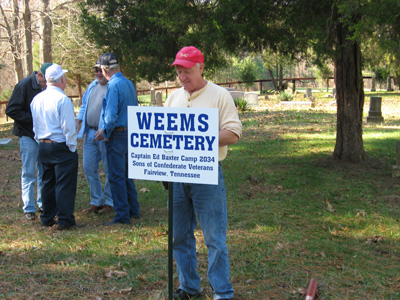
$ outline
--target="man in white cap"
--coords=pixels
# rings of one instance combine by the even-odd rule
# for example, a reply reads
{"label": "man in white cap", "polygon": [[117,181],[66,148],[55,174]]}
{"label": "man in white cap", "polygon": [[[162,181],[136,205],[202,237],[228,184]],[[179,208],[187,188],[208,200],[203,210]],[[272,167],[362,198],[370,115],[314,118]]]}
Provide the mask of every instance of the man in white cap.
{"label": "man in white cap", "polygon": [[[42,180],[43,184],[42,193],[43,211],[41,215],[41,221],[43,226],[52,226],[58,224],[54,229],[61,230],[71,229],[76,226],[75,218],[73,214],[74,211],[78,169],[77,138],[74,109],[72,102],[65,94],[66,80],[65,74],[68,70],[63,70],[59,65],[54,64],[46,69],[45,75],[47,82],[47,89],[33,98],[31,107],[33,122],[33,130],[35,134],[35,139],[39,144],[39,157],[43,167],[43,175]],[[56,215],[58,220],[55,220]]]}

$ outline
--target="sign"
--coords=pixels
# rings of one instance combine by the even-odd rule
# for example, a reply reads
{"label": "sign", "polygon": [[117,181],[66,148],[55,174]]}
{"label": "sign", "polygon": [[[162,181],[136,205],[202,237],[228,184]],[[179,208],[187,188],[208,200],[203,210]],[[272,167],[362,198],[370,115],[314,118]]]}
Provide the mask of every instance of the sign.
{"label": "sign", "polygon": [[128,178],[148,180],[206,184],[218,184],[218,159],[219,141],[218,137],[219,129],[218,108],[185,108],[128,106]]}

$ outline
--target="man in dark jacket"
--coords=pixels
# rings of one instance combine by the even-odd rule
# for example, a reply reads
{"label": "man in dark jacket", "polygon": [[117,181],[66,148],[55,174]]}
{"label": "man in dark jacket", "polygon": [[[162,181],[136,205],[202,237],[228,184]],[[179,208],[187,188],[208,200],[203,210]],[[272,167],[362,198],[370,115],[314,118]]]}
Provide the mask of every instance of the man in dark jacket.
{"label": "man in dark jacket", "polygon": [[36,181],[37,183],[37,198],[36,202],[40,212],[42,204],[41,195],[42,179],[42,170],[39,160],[38,162],[39,145],[34,139],[32,115],[30,105],[34,97],[46,88],[45,71],[52,63],[44,63],[39,70],[34,72],[30,75],[19,82],[15,87],[7,105],[6,112],[7,116],[14,120],[13,134],[19,137],[20,149],[20,154],[22,162],[21,183],[23,209],[26,219],[31,220],[36,220],[36,210],[34,196],[34,189]]}

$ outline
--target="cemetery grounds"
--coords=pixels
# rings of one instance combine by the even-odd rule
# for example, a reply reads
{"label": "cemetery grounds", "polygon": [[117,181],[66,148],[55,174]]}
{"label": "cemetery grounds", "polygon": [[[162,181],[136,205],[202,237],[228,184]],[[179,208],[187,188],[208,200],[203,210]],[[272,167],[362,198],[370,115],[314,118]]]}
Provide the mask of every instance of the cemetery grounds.
{"label": "cemetery grounds", "polygon": [[[369,160],[359,164],[335,161],[331,157],[335,144],[336,124],[336,107],[324,93],[315,94],[315,107],[281,105],[271,95],[267,101],[260,97],[258,107],[239,114],[245,130],[238,144],[230,147],[228,157],[223,163],[228,200],[228,243],[231,267],[231,279],[236,292],[235,299],[304,299],[304,294],[311,279],[317,279],[318,293],[321,299],[400,299],[400,178],[392,177],[392,169],[396,162],[396,145],[399,140],[400,114],[400,93],[396,92],[365,93],[363,141]],[[78,142],[80,161],[75,215],[78,223],[87,225],[82,229],[60,232],[40,226],[40,221],[29,222],[23,218],[20,185],[20,161],[18,139],[11,134],[12,123],[0,123],[0,139],[11,138],[11,143],[0,146],[1,179],[0,188],[0,299],[166,299],[168,278],[167,252],[168,244],[167,193],[159,182],[136,181],[141,207],[141,218],[128,226],[103,227],[101,223],[111,220],[113,215],[100,216],[87,214],[81,211],[89,206],[89,192],[82,164],[82,141]],[[204,290],[202,299],[212,299],[211,290],[207,283],[207,250],[204,244],[200,228],[197,229],[198,264]],[[366,124],[370,95],[382,96],[382,108],[383,124]],[[175,289],[178,284],[175,270],[174,275]]]}

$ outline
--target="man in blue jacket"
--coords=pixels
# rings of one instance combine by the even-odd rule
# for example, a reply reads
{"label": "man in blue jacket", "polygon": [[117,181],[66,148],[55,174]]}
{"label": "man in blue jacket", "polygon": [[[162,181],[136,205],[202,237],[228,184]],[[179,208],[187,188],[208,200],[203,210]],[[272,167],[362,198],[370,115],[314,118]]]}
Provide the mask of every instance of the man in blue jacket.
{"label": "man in blue jacket", "polygon": [[32,99],[46,88],[45,70],[53,63],[44,63],[39,70],[34,72],[30,75],[19,82],[15,87],[7,105],[6,112],[7,116],[14,120],[13,134],[19,137],[20,149],[20,154],[22,163],[21,182],[23,209],[26,219],[31,220],[36,220],[36,212],[34,192],[36,182],[37,184],[37,194],[36,201],[39,211],[42,211],[42,199],[41,195],[42,181],[42,168],[38,159],[39,155],[39,145],[34,139],[33,124],[30,106]]}
{"label": "man in blue jacket", "polygon": [[109,81],[107,91],[103,103],[103,125],[96,133],[96,140],[106,140],[106,144],[108,165],[108,174],[116,215],[111,222],[104,223],[104,225],[125,224],[129,224],[131,217],[135,219],[139,218],[139,203],[137,197],[137,192],[133,180],[128,178],[128,115],[127,106],[138,106],[136,91],[133,84],[129,79],[125,78],[121,72],[117,57],[111,53],[105,53],[100,58],[100,64],[105,78]]}
{"label": "man in blue jacket", "polygon": [[[102,112],[103,99],[106,93],[108,80],[103,76],[99,59],[93,69],[94,69],[96,79],[90,84],[83,96],[82,100],[82,104],[76,119],[76,124],[78,135],[78,139],[82,139],[86,135],[83,146],[83,166],[90,190],[91,198],[90,207],[85,210],[88,212],[92,212],[101,214],[113,211],[113,203],[110,186],[107,174],[108,168],[105,141],[95,141],[95,135],[98,129],[102,127],[101,110]],[[104,187],[104,196],[103,193],[102,184],[99,175],[99,166],[101,159],[103,162],[103,168],[106,175],[106,179]]]}

